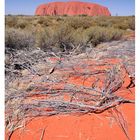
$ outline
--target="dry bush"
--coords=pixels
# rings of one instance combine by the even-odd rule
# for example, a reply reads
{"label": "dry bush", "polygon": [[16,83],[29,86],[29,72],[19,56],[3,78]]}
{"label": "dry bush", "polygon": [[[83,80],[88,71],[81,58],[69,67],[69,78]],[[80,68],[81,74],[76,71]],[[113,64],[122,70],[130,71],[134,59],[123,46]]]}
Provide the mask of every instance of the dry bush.
{"label": "dry bush", "polygon": [[67,19],[66,20],[68,21],[66,21],[69,26],[75,29],[81,28],[86,29],[92,26],[93,24],[93,23],[92,19],[88,17],[84,17],[78,16],[79,17],[75,16],[77,17],[70,17]]}
{"label": "dry bush", "polygon": [[30,47],[33,47],[35,42],[35,37],[34,39],[33,33],[32,33],[28,31],[24,31],[19,29],[9,28],[10,29],[6,29],[5,36],[5,46],[12,49],[22,49]]}
{"label": "dry bush", "polygon": [[117,19],[116,20],[116,21],[113,25],[114,28],[116,28],[124,30],[131,29],[131,30],[135,30],[135,17],[121,17]]}
{"label": "dry bush", "polygon": [[91,42],[94,48],[97,44],[98,44],[102,42],[107,42],[113,40],[117,40],[121,39],[122,35],[123,32],[120,30],[112,28],[105,28],[101,27],[97,26],[99,27],[93,27],[89,28],[86,32],[88,37],[89,37],[89,42]]}
{"label": "dry bush", "polygon": [[37,19],[37,24],[39,24],[43,26],[51,26],[52,24],[52,19],[49,17],[41,17]]}
{"label": "dry bush", "polygon": [[94,18],[94,22],[95,26],[106,27],[112,27],[112,22],[111,22],[109,17],[100,16],[102,17],[98,17]]}
{"label": "dry bush", "polygon": [[[13,65],[18,63],[25,69],[29,71],[24,77],[12,76],[15,69],[9,69],[11,75],[14,79],[10,82],[6,74],[6,78],[8,85],[6,88],[6,129],[7,127],[11,133],[20,126],[21,126],[23,119],[29,119],[33,117],[42,116],[48,116],[62,114],[67,114],[76,113],[80,114],[93,113],[101,113],[110,108],[115,109],[115,107],[121,104],[128,103],[134,103],[134,101],[118,96],[115,92],[119,90],[122,86],[124,82],[125,74],[122,73],[125,67],[123,63],[117,64],[119,65],[109,63],[111,62],[106,63],[106,59],[114,57],[123,58],[122,60],[126,62],[125,65],[130,66],[133,71],[134,61],[130,64],[130,60],[133,58],[134,60],[134,47],[132,47],[130,42],[125,42],[124,44],[116,42],[118,47],[114,49],[101,50],[100,48],[95,49],[94,51],[99,57],[93,53],[89,54],[89,58],[85,53],[82,59],[78,56],[73,55],[73,53],[70,55],[64,54],[61,59],[57,53],[55,54],[58,60],[57,62],[50,61],[49,56],[41,50],[36,50],[24,51],[18,50],[14,55]],[[70,77],[76,77],[83,77],[83,84],[78,86],[74,84],[69,83],[68,81]],[[87,87],[84,83],[87,79],[92,77],[96,78],[95,81],[91,81],[91,87]],[[43,74],[40,74],[41,67],[37,67],[40,63],[44,65],[44,69],[47,68]],[[13,83],[18,83],[22,82],[26,84],[21,89]],[[108,63],[111,67],[103,70],[96,67],[100,66],[108,66]],[[63,84],[66,86],[62,87],[54,88],[55,85],[60,85]],[[85,71],[80,71],[75,67],[80,67]],[[20,70],[15,71],[20,73],[24,69]],[[126,66],[126,70],[130,76],[128,69]],[[103,84],[100,88],[100,82],[103,82]],[[68,96],[70,100],[64,100]],[[89,61],[94,63],[84,63]],[[28,61],[31,65],[26,65]],[[105,76],[105,78],[100,78],[100,76]],[[40,96],[46,98],[36,98]],[[36,75],[35,80],[33,77]],[[14,128],[12,126],[14,122]],[[97,63],[93,62],[96,60]],[[92,66],[92,70],[90,69]],[[98,54],[102,53],[101,55]]]}
{"label": "dry bush", "polygon": [[135,30],[135,17],[133,16],[129,16],[131,17],[97,17],[95,20],[95,22],[97,26],[106,27],[113,27],[117,29],[120,29],[125,30],[130,29]]}
{"label": "dry bush", "polygon": [[122,29],[125,30],[130,28],[130,29],[134,30],[135,28],[135,18],[134,16],[124,17],[108,17],[102,16],[92,17],[81,15],[77,16],[72,16],[74,17],[66,16],[42,16],[44,17],[38,16],[28,16],[30,17],[24,16],[6,16],[6,25],[9,27],[15,27],[16,29],[16,24],[20,24],[21,21],[23,21],[29,25],[30,24],[34,24],[34,22],[38,22],[36,23],[39,24],[44,27],[44,26],[48,26],[50,27],[55,25],[59,25],[63,23],[64,24],[70,24],[68,25],[74,28],[74,29],[81,28],[85,29],[91,27],[97,26],[106,27],[113,27],[118,29]]}
{"label": "dry bush", "polygon": [[46,50],[50,49],[56,46],[57,42],[55,31],[51,28],[44,28],[46,29],[42,29],[38,31],[36,31],[35,46],[36,47],[40,48],[45,51]]}
{"label": "dry bush", "polygon": [[70,49],[70,45],[69,45],[72,41],[72,32],[75,31],[71,28],[68,27],[70,26],[64,25],[60,25],[60,26],[56,28],[57,27],[52,28],[48,27],[50,28],[42,28],[37,32],[36,33],[36,45],[42,49],[45,50],[56,48],[59,48],[56,50],[60,49],[58,50],[64,51],[65,49],[68,50]]}
{"label": "dry bush", "polygon": [[79,50],[83,50],[90,45],[90,46],[94,47],[98,44],[102,42],[105,42],[113,40],[118,40],[122,37],[123,33],[121,30],[112,28],[105,28],[97,26],[98,27],[92,27],[85,30],[82,29],[84,28],[73,29],[71,26],[71,28],[66,24],[62,25],[58,27],[60,28],[45,28],[45,30],[41,32],[39,32],[39,40],[38,48],[39,46],[43,49],[46,50],[49,48],[54,48],[54,47],[58,48],[62,51],[69,51],[78,46],[79,46]]}
{"label": "dry bush", "polygon": [[52,47],[52,48],[55,47],[61,49],[61,51],[68,51],[72,49],[77,46],[79,46],[79,49],[83,49],[82,50],[86,49],[86,47],[90,45],[90,46],[94,47],[98,44],[102,42],[105,42],[113,40],[119,40],[122,36],[122,31],[117,29],[112,28],[108,29],[100,27],[93,27],[86,30],[81,29],[83,28],[79,28],[76,30],[72,29],[74,28],[69,28],[69,26],[62,26],[57,29],[55,29],[49,28],[44,31],[44,34],[43,31],[40,35],[40,39],[38,47],[40,46],[41,48],[45,50]]}
{"label": "dry bush", "polygon": [[54,28],[49,27],[43,28],[42,27],[38,28],[33,32],[35,32],[34,36],[33,34],[28,32],[28,31],[16,29],[10,29],[6,30],[6,47],[24,49],[22,48],[32,47],[36,47],[40,48],[44,50],[53,50],[53,49],[57,51],[69,51],[73,49],[75,47],[79,46],[79,49],[83,49],[82,50],[86,49],[86,47],[90,45],[90,46],[94,47],[98,44],[102,42],[105,42],[113,40],[117,40],[121,38],[122,36],[122,31],[118,29],[110,28],[105,28],[97,26],[98,27],[93,27],[83,30],[83,28],[74,29],[71,27],[70,29],[69,25],[65,24],[63,24],[58,27],[52,27]]}
{"label": "dry bush", "polygon": [[86,29],[84,32],[82,28],[80,28],[74,31],[72,37],[73,35],[73,44],[76,46],[81,45],[79,46],[83,47],[81,46],[86,47],[87,44],[89,40],[89,37],[86,31]]}
{"label": "dry bush", "polygon": [[133,16],[132,19],[129,19],[129,24],[128,22],[129,26],[129,29],[134,30],[135,30],[135,18]]}
{"label": "dry bush", "polygon": [[57,28],[55,33],[56,37],[55,38],[57,39],[57,43],[58,47],[60,47],[62,50],[63,51],[71,49],[70,43],[73,42],[73,38],[72,34],[74,31],[74,29],[70,28],[67,24],[63,24],[61,25]]}
{"label": "dry bush", "polygon": [[[41,49],[45,50],[52,49],[50,50],[68,51],[78,46],[84,50],[85,47],[90,46],[94,47],[100,43],[115,40],[119,40],[122,36],[126,29],[130,29],[134,30],[135,28],[135,20],[134,22],[135,17],[99,17],[79,16],[75,16],[71,17],[67,16],[33,16],[35,17],[29,16],[16,16],[18,17],[13,16],[9,16],[7,17],[6,18],[6,46],[11,46],[8,44],[11,44],[17,46],[20,44],[22,46],[18,48],[23,48],[23,46],[33,46],[41,48]],[[15,37],[11,37],[7,34],[11,34],[11,36],[15,36],[19,34],[19,36],[21,43],[17,41]],[[31,42],[27,40],[31,40],[31,38],[36,41],[34,45],[31,44],[33,43],[27,43],[27,42]],[[25,44],[29,44],[27,45],[23,45],[22,40],[25,40]],[[31,34],[33,29],[35,34]],[[13,33],[15,28],[15,34],[11,33],[12,31]],[[24,31],[20,31],[21,28]],[[24,35],[23,39],[21,39],[22,37]],[[17,32],[22,32],[20,33]],[[7,42],[12,42],[10,43]],[[15,44],[17,43],[18,45]]]}
{"label": "dry bush", "polygon": [[6,26],[11,28],[15,28],[17,24],[17,19],[18,21],[17,17],[13,16],[15,17],[11,16],[8,16],[5,18]]}
{"label": "dry bush", "polygon": [[16,26],[14,27],[18,28],[23,29],[27,27],[29,25],[27,21],[25,20],[18,20]]}

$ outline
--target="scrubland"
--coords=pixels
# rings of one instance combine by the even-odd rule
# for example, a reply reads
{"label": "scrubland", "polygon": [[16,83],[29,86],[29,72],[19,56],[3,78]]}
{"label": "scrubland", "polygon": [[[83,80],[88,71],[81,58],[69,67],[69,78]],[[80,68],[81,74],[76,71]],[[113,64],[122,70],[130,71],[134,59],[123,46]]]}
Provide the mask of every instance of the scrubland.
{"label": "scrubland", "polygon": [[135,129],[134,120],[135,116],[134,112],[135,108],[134,101],[135,103],[135,41],[134,37],[135,29],[135,16],[123,17],[89,17],[84,15],[71,17],[67,16],[9,16],[6,16],[5,47],[5,81],[6,85],[5,92],[5,118],[6,140],[17,140],[21,139],[26,140],[38,139],[43,140],[56,140],[61,139],[76,140],[95,139],[99,140],[104,139],[122,140],[134,139]]}
{"label": "scrubland", "polygon": [[6,16],[6,47],[14,49],[18,49],[36,47],[40,48],[44,50],[52,50],[57,52],[60,51],[68,51],[74,48],[75,47],[79,46],[79,48],[83,49],[87,47],[95,47],[99,44],[103,42],[106,42],[114,40],[120,40],[124,34],[128,34],[130,32],[135,30],[135,18],[134,16],[124,17],[90,17],[86,16],[82,15],[84,16],[76,16],[72,17],[66,16],[15,16]]}

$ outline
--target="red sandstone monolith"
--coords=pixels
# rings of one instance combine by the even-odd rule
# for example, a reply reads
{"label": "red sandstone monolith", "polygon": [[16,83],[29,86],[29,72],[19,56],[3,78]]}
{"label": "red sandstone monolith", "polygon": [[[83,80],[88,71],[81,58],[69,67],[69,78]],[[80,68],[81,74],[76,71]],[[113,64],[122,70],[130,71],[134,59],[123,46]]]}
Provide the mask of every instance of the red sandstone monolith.
{"label": "red sandstone monolith", "polygon": [[52,2],[47,4],[43,4],[38,6],[35,12],[35,15],[64,15],[74,16],[75,15],[80,15],[97,16],[111,16],[111,14],[107,7],[102,6],[98,4],[84,2],[76,1],[78,2],[71,1],[67,1],[69,2]]}

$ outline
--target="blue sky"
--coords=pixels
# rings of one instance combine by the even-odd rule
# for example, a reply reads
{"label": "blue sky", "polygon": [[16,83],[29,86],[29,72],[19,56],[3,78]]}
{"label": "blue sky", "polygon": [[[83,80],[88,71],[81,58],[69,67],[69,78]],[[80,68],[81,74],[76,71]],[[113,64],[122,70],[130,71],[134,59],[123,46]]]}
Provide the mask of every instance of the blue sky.
{"label": "blue sky", "polygon": [[[36,8],[39,4],[51,2],[56,1],[65,1],[63,0],[5,0],[5,13],[8,14],[17,14],[15,15],[19,14],[30,15],[34,15],[35,10]],[[132,15],[136,14],[135,13],[135,0],[81,0],[81,1],[97,3],[105,6],[108,7],[112,15],[116,15],[117,14],[121,16]]]}

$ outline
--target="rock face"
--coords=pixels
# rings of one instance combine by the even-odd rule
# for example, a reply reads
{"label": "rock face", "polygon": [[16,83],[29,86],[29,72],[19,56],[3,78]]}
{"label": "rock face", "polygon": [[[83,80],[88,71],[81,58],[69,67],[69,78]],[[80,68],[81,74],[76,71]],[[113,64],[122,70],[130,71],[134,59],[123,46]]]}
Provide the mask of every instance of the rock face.
{"label": "rock face", "polygon": [[67,1],[69,2],[52,2],[47,4],[43,4],[38,6],[35,12],[35,15],[67,15],[71,16],[76,15],[80,15],[97,16],[111,16],[111,14],[107,7],[102,6],[98,4],[89,3],[85,2],[81,2],[77,1],[79,2]]}

